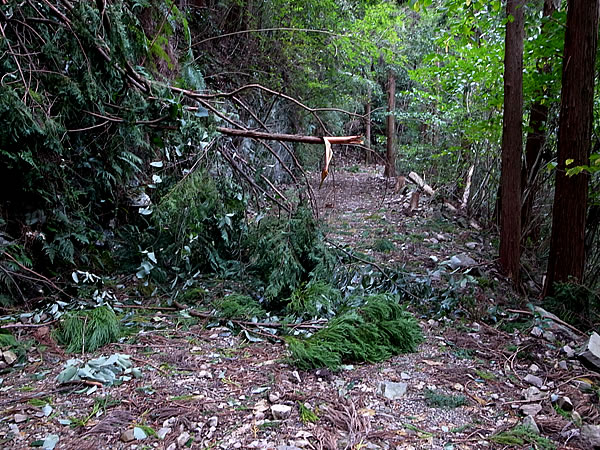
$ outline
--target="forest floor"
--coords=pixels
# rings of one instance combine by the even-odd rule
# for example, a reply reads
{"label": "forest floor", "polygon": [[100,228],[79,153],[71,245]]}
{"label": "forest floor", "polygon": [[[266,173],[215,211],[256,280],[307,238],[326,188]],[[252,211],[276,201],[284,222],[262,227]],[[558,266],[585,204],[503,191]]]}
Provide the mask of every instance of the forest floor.
{"label": "forest floor", "polygon": [[[463,216],[443,209],[423,195],[419,207],[411,212],[409,195],[398,192],[380,176],[381,168],[351,167],[337,170],[317,193],[322,218],[329,224],[328,240],[350,248],[386,267],[398,266],[442,284],[451,271],[457,284],[478,282],[473,295],[452,305],[464,309],[460,318],[425,314],[421,304],[411,306],[419,318],[426,339],[417,353],[397,356],[382,363],[346,366],[340,371],[299,371],[285,362],[286,349],[281,343],[248,342],[242,334],[234,336],[228,328],[207,328],[203,322],[183,327],[180,313],[163,309],[139,309],[150,326],[129,341],[108,346],[95,353],[78,357],[84,361],[117,353],[127,355],[143,376],[112,386],[58,384],[57,377],[69,358],[50,345],[29,348],[27,365],[2,375],[0,383],[0,447],[25,448],[58,442],[55,448],[100,449],[187,448],[346,449],[462,449],[527,447],[538,448],[588,448],[579,435],[580,423],[598,424],[598,397],[588,373],[564,346],[577,346],[583,341],[559,326],[527,313],[498,313],[498,323],[486,323],[490,309],[508,303],[510,295],[502,278],[494,271],[495,250],[489,234]],[[44,342],[44,329],[16,328],[21,338],[34,337]],[[450,270],[452,258],[465,262],[465,254],[474,260]],[[525,421],[539,428],[539,434],[518,426]]]}

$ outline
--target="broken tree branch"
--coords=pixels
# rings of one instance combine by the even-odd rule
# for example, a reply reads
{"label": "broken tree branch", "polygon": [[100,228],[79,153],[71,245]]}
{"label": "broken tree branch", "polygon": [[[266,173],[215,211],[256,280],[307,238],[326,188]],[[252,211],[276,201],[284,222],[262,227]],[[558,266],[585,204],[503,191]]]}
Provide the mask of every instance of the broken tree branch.
{"label": "broken tree branch", "polygon": [[[284,134],[259,132],[251,130],[241,130],[222,127],[217,127],[217,131],[226,135],[269,140],[275,140],[287,142],[295,142],[313,144],[324,144],[324,137]],[[332,144],[341,144],[348,145],[357,144],[362,144],[362,136],[343,136],[339,137],[327,137]]]}

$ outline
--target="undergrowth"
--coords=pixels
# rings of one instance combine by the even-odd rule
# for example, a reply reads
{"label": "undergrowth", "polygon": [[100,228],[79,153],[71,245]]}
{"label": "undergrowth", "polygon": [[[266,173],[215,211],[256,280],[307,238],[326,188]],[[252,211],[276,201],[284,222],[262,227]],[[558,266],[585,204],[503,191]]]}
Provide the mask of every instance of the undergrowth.
{"label": "undergrowth", "polygon": [[416,351],[418,345],[423,339],[422,334],[417,322],[398,302],[398,296],[379,294],[366,297],[360,307],[342,312],[329,322],[328,326],[307,339],[303,340],[292,337],[287,338],[293,364],[304,370],[322,367],[327,367],[336,371],[343,363],[360,362],[378,362],[398,354]]}
{"label": "undergrowth", "polygon": [[466,398],[461,395],[449,395],[445,394],[438,390],[426,389],[424,392],[424,396],[426,404],[430,407],[434,408],[449,409],[453,409],[457,408],[466,404]]}
{"label": "undergrowth", "polygon": [[255,318],[261,318],[265,316],[266,312],[259,303],[259,302],[246,295],[232,294],[212,303],[219,311],[219,316],[225,318],[230,319],[234,318],[239,319],[244,319],[249,320]]}
{"label": "undergrowth", "polygon": [[490,441],[500,445],[515,446],[534,445],[538,448],[546,450],[553,450],[557,447],[548,439],[538,435],[531,428],[520,425],[510,430],[501,432],[490,437]]}
{"label": "undergrowth", "polygon": [[120,337],[120,329],[119,322],[113,310],[106,306],[101,306],[93,309],[69,312],[65,314],[58,329],[54,331],[54,336],[60,345],[64,347],[67,352],[74,353],[92,352],[101,347],[109,343],[114,342]]}

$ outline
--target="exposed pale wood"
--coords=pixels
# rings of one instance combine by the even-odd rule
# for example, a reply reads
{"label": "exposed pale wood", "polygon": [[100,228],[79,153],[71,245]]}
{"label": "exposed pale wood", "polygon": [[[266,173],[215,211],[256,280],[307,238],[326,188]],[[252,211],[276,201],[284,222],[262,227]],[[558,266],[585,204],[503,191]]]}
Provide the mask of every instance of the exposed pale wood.
{"label": "exposed pale wood", "polygon": [[410,172],[408,176],[409,179],[413,182],[429,196],[433,196],[436,192],[427,184],[424,181],[419,175],[414,172]]}
{"label": "exposed pale wood", "polygon": [[471,186],[473,173],[474,171],[474,165],[472,165],[469,170],[468,173],[466,181],[465,189],[463,195],[460,207],[461,211],[462,210],[466,209],[468,204],[468,198],[469,200]]}
{"label": "exposed pale wood", "polygon": [[411,195],[410,206],[410,210],[411,212],[417,209],[418,207],[420,196],[420,192],[418,191],[414,191]]}

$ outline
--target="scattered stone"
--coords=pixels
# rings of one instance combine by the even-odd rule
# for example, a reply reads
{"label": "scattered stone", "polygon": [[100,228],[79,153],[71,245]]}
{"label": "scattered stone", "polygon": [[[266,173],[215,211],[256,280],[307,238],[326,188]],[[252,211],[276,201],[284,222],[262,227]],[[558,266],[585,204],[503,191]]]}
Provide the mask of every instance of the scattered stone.
{"label": "scattered stone", "polygon": [[212,373],[206,370],[200,370],[197,375],[197,377],[202,378],[212,379],[213,377]]}
{"label": "scattered stone", "polygon": [[590,444],[590,448],[596,448],[600,447],[600,425],[585,425],[581,427],[580,435],[583,440]]}
{"label": "scattered stone", "polygon": [[207,423],[209,427],[216,427],[218,424],[218,417],[216,416],[210,417]]}
{"label": "scattered stone", "polygon": [[466,247],[471,250],[474,250],[479,244],[476,242],[467,242],[466,244],[465,242],[465,247]]}
{"label": "scattered stone", "polygon": [[564,345],[561,350],[566,354],[567,358],[572,358],[575,356],[575,352],[573,348],[572,348],[568,345]]}
{"label": "scattered stone", "polygon": [[127,443],[135,440],[134,431],[133,429],[126,429],[128,430],[123,431],[120,437],[120,439],[122,442]]}
{"label": "scattered stone", "polygon": [[572,382],[575,387],[577,387],[581,392],[585,393],[589,393],[593,391],[593,388],[591,384],[585,381],[579,380],[575,380]]}
{"label": "scattered stone", "polygon": [[581,338],[569,328],[559,323],[560,319],[555,315],[538,306],[534,307],[534,312],[542,316],[543,319],[550,319],[545,321],[549,327],[550,330],[555,333],[559,333],[564,336],[572,340],[576,341]]}
{"label": "scattered stone", "polygon": [[187,432],[185,431],[179,435],[176,440],[177,446],[179,447],[183,447],[187,443],[190,438],[190,434]]}
{"label": "scattered stone", "polygon": [[455,255],[451,257],[449,263],[449,267],[453,270],[460,268],[467,268],[472,267],[477,265],[477,263],[474,259],[469,256],[465,254],[458,254],[460,255]]}
{"label": "scattered stone", "polygon": [[534,374],[538,372],[539,372],[540,369],[538,368],[540,367],[535,364],[532,364],[528,369],[530,373]]}
{"label": "scattered stone", "polygon": [[396,400],[402,398],[406,394],[408,385],[405,383],[400,383],[388,381],[383,381],[378,384],[377,391],[379,394],[385,397],[390,400]]}
{"label": "scattered stone", "polygon": [[568,370],[568,366],[566,361],[562,360],[558,362],[558,367],[563,370]]}
{"label": "scattered stone", "polygon": [[542,409],[542,404],[532,403],[530,404],[526,404],[521,406],[520,409],[522,413],[526,416],[530,416],[535,417]]}
{"label": "scattered stone", "polygon": [[545,397],[545,394],[541,392],[540,391],[537,387],[533,386],[531,387],[522,391],[522,393],[524,398],[528,401],[535,401],[540,400]]}
{"label": "scattered stone", "polygon": [[293,370],[295,371],[292,371],[292,375],[295,381],[299,382],[297,383],[302,383],[302,381],[299,374],[297,370]]}
{"label": "scattered stone", "polygon": [[536,326],[532,328],[531,333],[534,337],[541,337],[543,333],[542,329],[539,327]]}
{"label": "scattered stone", "polygon": [[543,385],[543,381],[540,377],[530,374],[528,374],[524,379],[524,381],[540,389]]}
{"label": "scattered stone", "polygon": [[401,379],[406,380],[411,379],[411,376],[405,372],[401,372],[400,377],[401,375]]}
{"label": "scattered stone", "polygon": [[18,414],[19,413],[15,414],[13,418],[15,423],[22,423],[28,420],[28,415]]}
{"label": "scattered stone", "polygon": [[280,399],[280,395],[277,393],[276,393],[272,392],[274,393],[269,393],[268,398],[269,402],[274,404],[278,402]]}
{"label": "scattered stone", "polygon": [[559,397],[556,403],[563,411],[567,411],[568,412],[573,410],[573,406],[572,402],[569,397],[563,396],[565,397]]}
{"label": "scattered stone", "polygon": [[14,364],[17,360],[18,359],[15,353],[9,350],[2,352],[3,357],[5,361],[9,366]]}
{"label": "scattered stone", "polygon": [[176,450],[177,446],[176,442],[174,442],[170,444],[166,449],[167,450]]}
{"label": "scattered stone", "polygon": [[551,331],[544,331],[543,334],[543,338],[549,342],[553,343],[556,341],[556,337],[554,333]]}
{"label": "scattered stone", "polygon": [[573,411],[571,415],[574,423],[579,426],[582,422],[582,418],[580,414],[577,411]]}
{"label": "scattered stone", "polygon": [[290,417],[292,411],[292,407],[288,405],[278,404],[276,404],[271,406],[271,413],[274,419],[279,420],[284,420]]}
{"label": "scattered stone", "polygon": [[302,449],[296,446],[282,445],[281,445],[277,447],[277,450],[300,450]]}
{"label": "scattered stone", "polygon": [[600,370],[600,336],[595,332],[593,332],[583,350],[578,356],[582,363],[588,367],[594,370]]}
{"label": "scattered stone", "polygon": [[538,426],[533,417],[528,415],[523,419],[522,424],[524,427],[528,428],[533,432],[536,434],[540,434],[540,431]]}
{"label": "scattered stone", "polygon": [[166,436],[166,435],[172,431],[172,429],[168,427],[161,427],[157,432],[157,437],[163,441]]}

